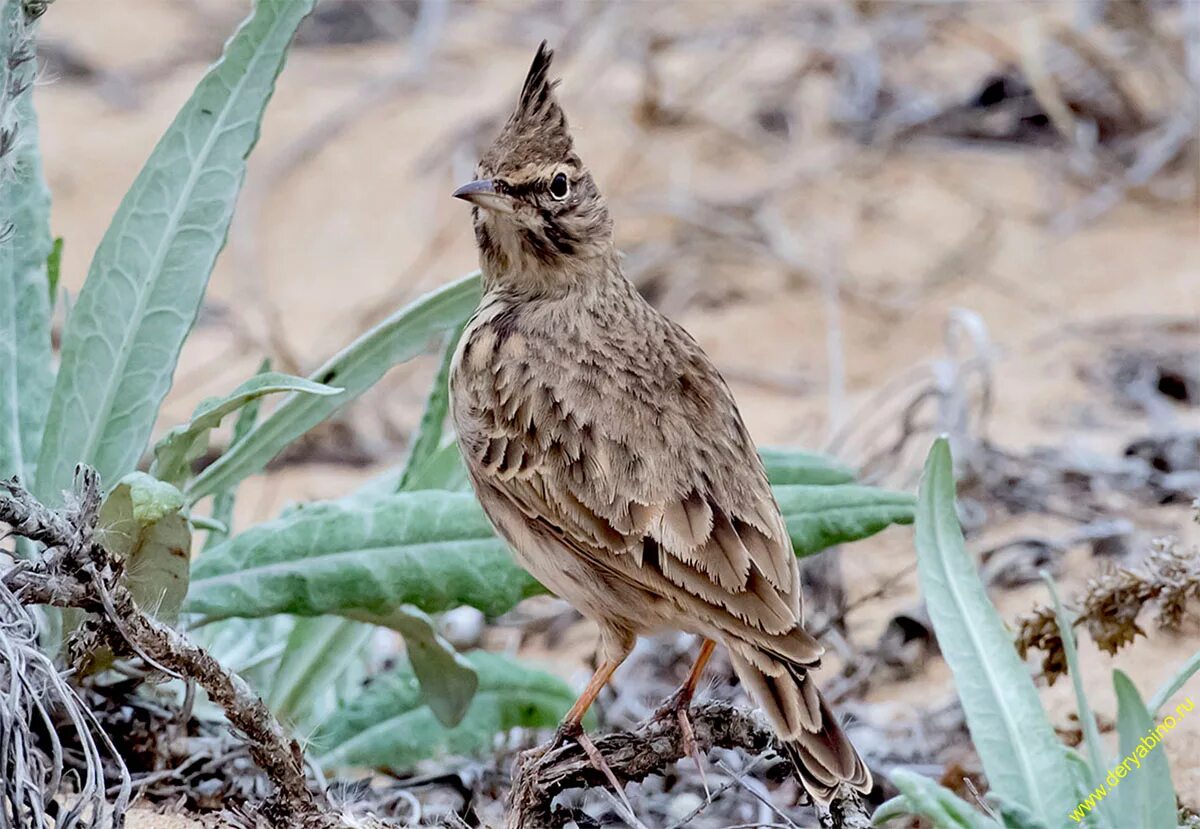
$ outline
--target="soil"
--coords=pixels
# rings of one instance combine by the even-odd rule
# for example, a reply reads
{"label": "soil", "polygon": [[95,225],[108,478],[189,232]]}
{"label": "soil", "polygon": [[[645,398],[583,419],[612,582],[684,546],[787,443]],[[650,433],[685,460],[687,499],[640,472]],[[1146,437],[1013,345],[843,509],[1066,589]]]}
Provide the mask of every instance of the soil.
{"label": "soil", "polygon": [[[1014,452],[1043,444],[1117,454],[1127,439],[1163,426],[1115,404],[1109,393],[1090,380],[1117,339],[1152,341],[1166,322],[1200,323],[1200,222],[1196,206],[1127,200],[1071,233],[1056,229],[1054,221],[1087,193],[1068,178],[1059,148],[915,139],[884,150],[857,142],[828,117],[837,87],[818,76],[785,92],[777,81],[796,53],[783,33],[763,32],[752,50],[724,53],[721,38],[762,11],[758,3],[737,14],[716,3],[637,5],[637,23],[587,3],[574,12],[527,3],[452,4],[429,64],[281,177],[277,170],[312,126],[332,117],[369,83],[404,66],[410,51],[391,42],[295,49],[267,114],[234,227],[160,420],[162,430],[185,418],[200,399],[233,388],[270,352],[283,370],[311,370],[379,315],[476,265],[467,212],[448,193],[471,174],[479,139],[485,142],[512,99],[537,40],[570,41],[556,67],[580,152],[611,201],[618,243],[630,253],[641,286],[694,334],[727,375],[752,434],[760,443],[820,448],[892,377],[945,354],[945,322],[953,309],[972,309],[985,325],[996,364],[989,438]],[[37,90],[45,163],[54,198],[54,232],[65,237],[62,285],[77,292],[96,244],[128,184],[242,11],[241,1],[126,0],[120,4],[57,3],[45,15],[44,40],[71,50],[95,70],[91,79],[50,78]],[[239,498],[239,525],[270,518],[288,501],[339,496],[401,457],[434,367],[432,356],[397,369],[346,416],[352,442],[327,441],[312,461],[287,465],[246,483]],[[1149,696],[1198,645],[1193,625],[1178,636],[1154,633],[1113,660],[1082,645],[1092,706],[1110,717],[1115,709],[1109,675],[1118,666]],[[775,183],[786,182],[787,192],[772,202],[792,261],[731,239],[718,257],[696,237],[717,232],[734,210],[717,210],[690,232],[684,204],[730,205]],[[966,39],[939,43],[895,70],[936,86],[943,101],[968,95],[995,59]],[[851,600],[912,563],[911,530],[900,527],[840,551]],[[953,695],[947,666],[934,659],[912,678],[873,686],[866,700],[912,710]],[[636,118],[644,87],[639,57],[650,30],[684,43],[660,64],[664,105],[678,116],[649,126]],[[1178,790],[1187,805],[1200,809],[1200,717],[1185,721],[1165,743]],[[1069,17],[1075,3],[974,10],[995,41],[1016,49],[1023,20]],[[1197,541],[1187,508],[1176,505],[1126,510],[1142,550],[1159,534]],[[849,616],[851,639],[872,643],[893,612],[917,601],[915,577]],[[1062,535],[1062,521],[1026,517],[993,521],[971,546],[1031,533]],[[581,623],[552,659],[574,681],[592,656],[589,635]],[[1069,595],[1103,565],[1081,544],[1068,551],[1059,581]],[[1047,598],[1042,584],[994,592],[1007,621]],[[776,102],[793,122],[787,137],[753,129],[750,109]],[[1056,726],[1070,727],[1074,703],[1068,681],[1043,690]],[[1169,405],[1164,416],[1172,429],[1200,426],[1197,409]],[[133,814],[129,826],[184,827],[189,820]],[[895,472],[893,485],[914,486],[919,456]],[[723,67],[700,94],[689,93],[696,77]],[[666,264],[644,266],[657,244]],[[1200,679],[1184,693],[1200,697]]]}

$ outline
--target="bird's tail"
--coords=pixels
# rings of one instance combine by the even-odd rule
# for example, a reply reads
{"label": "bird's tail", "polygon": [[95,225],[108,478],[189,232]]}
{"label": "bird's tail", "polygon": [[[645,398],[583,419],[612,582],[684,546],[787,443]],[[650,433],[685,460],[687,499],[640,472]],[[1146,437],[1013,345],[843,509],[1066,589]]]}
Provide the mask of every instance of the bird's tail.
{"label": "bird's tail", "polygon": [[828,805],[843,782],[865,795],[873,786],[871,774],[840,726],[804,666],[789,662],[747,643],[730,643],[729,650],[733,667],[750,694],[762,709],[780,737],[802,783],[815,800]]}

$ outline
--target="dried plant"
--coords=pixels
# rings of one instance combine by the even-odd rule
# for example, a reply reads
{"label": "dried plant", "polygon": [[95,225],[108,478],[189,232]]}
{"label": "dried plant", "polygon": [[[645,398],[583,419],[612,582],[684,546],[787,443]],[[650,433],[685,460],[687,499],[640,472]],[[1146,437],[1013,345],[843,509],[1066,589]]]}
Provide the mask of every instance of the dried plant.
{"label": "dried plant", "polygon": [[[1085,590],[1070,604],[1077,612],[1073,626],[1083,626],[1099,648],[1109,654],[1115,654],[1137,637],[1147,635],[1138,620],[1145,608],[1152,607],[1155,613],[1153,625],[1160,630],[1178,630],[1184,621],[1188,601],[1200,597],[1200,550],[1182,551],[1173,540],[1160,540],[1149,556],[1137,568],[1113,568],[1089,580]],[[1068,671],[1061,635],[1052,606],[1039,605],[1018,620],[1017,647],[1023,658],[1031,650],[1042,651],[1042,672],[1050,684]],[[1200,506],[1196,518],[1200,522]]]}
{"label": "dried plant", "polygon": [[[38,647],[36,619],[0,580],[0,829],[17,826],[97,829],[122,826],[130,794],[130,778],[123,761],[91,713],[57,671],[49,657]],[[82,759],[73,791],[64,785],[64,736],[71,731],[71,746]],[[110,804],[106,796],[105,764],[120,780],[115,801]],[[68,801],[59,800],[60,795],[71,795]]]}

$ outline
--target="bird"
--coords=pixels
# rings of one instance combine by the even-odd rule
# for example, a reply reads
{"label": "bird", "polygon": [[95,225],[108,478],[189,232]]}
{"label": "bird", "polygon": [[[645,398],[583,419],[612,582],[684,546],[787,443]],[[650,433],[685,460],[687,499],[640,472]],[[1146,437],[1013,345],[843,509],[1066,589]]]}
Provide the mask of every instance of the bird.
{"label": "bird", "polygon": [[688,678],[660,710],[676,712],[687,727],[686,712],[714,647],[723,646],[741,683],[770,721],[808,794],[827,805],[843,784],[866,794],[873,778],[812,679],[825,649],[803,626],[801,577],[784,519],[731,391],[708,356],[685,330],[650,305],[623,273],[607,202],[579,156],[549,73],[554,52],[543,41],[532,62],[515,108],[477,165],[474,179],[452,193],[470,204],[482,276],[483,298],[464,328],[452,359],[449,385],[455,433],[477,500],[521,567],[599,627],[596,672],[557,730],[554,744],[584,737],[581,720],[640,636],[675,629],[700,636],[700,651]]}

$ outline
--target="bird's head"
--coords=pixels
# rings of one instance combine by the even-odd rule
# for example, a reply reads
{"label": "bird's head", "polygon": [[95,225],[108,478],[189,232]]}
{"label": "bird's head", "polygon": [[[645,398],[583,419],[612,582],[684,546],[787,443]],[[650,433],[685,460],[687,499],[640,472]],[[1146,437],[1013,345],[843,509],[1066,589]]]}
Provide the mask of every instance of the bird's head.
{"label": "bird's head", "polygon": [[535,279],[552,272],[572,273],[587,262],[612,251],[612,229],[607,207],[591,176],[575,152],[565,116],[555,96],[555,85],[548,76],[553,53],[543,40],[528,72],[516,108],[476,168],[476,179],[455,190],[453,196],[472,202],[476,235],[486,276],[495,278],[500,270],[524,273]]}

